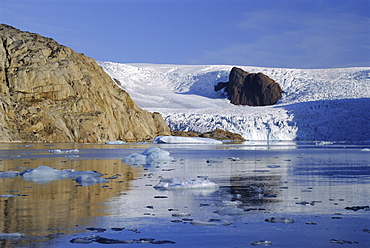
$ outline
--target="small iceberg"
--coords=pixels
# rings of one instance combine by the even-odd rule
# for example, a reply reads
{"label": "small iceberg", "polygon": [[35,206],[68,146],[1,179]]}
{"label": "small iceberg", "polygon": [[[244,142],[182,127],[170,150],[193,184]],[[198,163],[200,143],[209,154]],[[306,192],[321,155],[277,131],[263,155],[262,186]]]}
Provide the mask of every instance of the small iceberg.
{"label": "small iceberg", "polygon": [[44,183],[51,182],[51,181],[65,179],[70,178],[70,174],[71,170],[57,170],[57,169],[42,165],[35,169],[29,169],[24,171],[20,174],[24,180],[28,181],[32,181],[40,183]]}
{"label": "small iceberg", "polygon": [[161,179],[160,182],[155,185],[154,188],[158,190],[168,190],[189,189],[201,189],[212,188],[216,188],[219,186],[218,185],[205,178],[199,178],[191,180],[182,180],[178,178],[174,177],[176,178],[165,179]]}
{"label": "small iceberg", "polygon": [[64,150],[56,149],[52,149],[54,150],[49,150],[49,153],[54,153],[59,154],[66,153],[68,154],[73,153],[77,153],[81,152],[77,149]]}
{"label": "small iceberg", "polygon": [[11,240],[23,238],[25,234],[24,233],[20,233],[16,232],[17,233],[0,233],[0,239],[13,239]]}
{"label": "small iceberg", "polygon": [[214,213],[216,213],[220,215],[241,215],[245,214],[245,211],[243,209],[239,208],[235,208],[237,207],[233,208],[227,208],[220,210],[215,211]]}
{"label": "small iceberg", "polygon": [[283,223],[285,224],[294,223],[294,220],[292,218],[278,217],[272,217],[264,220],[267,222],[274,223]]}
{"label": "small iceberg", "polygon": [[168,161],[172,161],[173,159],[168,151],[166,151],[157,147],[150,147],[143,152],[142,155],[146,156],[146,161],[150,163],[151,162]]}
{"label": "small iceberg", "polygon": [[139,165],[152,164],[156,162],[166,162],[174,160],[171,156],[169,152],[164,150],[157,147],[150,147],[142,152],[141,154],[137,153],[134,153],[127,157],[123,159],[122,158],[122,162],[132,165]]}
{"label": "small iceberg", "polygon": [[209,138],[197,137],[192,137],[172,136],[158,136],[154,139],[153,143],[157,143],[176,144],[222,144],[222,141],[217,140]]}
{"label": "small iceberg", "polygon": [[24,171],[20,174],[24,180],[29,181],[33,181],[39,183],[47,183],[52,181],[72,178],[76,180],[76,182],[84,186],[89,186],[98,183],[106,183],[110,181],[108,179],[102,178],[103,174],[92,170],[84,171],[75,171],[72,169],[68,169],[60,170],[46,166],[42,165],[34,169],[29,169]]}
{"label": "small iceberg", "polygon": [[0,174],[0,178],[8,178],[17,177],[19,175],[19,171],[11,171],[7,172],[1,172]]}

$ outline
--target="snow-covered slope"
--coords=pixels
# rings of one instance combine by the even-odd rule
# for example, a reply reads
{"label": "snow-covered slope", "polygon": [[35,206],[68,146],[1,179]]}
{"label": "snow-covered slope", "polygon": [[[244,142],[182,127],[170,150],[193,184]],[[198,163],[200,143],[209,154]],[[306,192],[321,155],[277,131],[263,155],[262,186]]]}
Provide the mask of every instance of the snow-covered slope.
{"label": "snow-covered slope", "polygon": [[327,69],[313,69],[309,70],[237,66],[248,72],[262,72],[278,82],[284,91],[284,96],[276,105],[263,107],[237,106],[231,104],[222,93],[213,90],[215,84],[221,81],[226,82],[232,66],[226,65],[176,65],[154,64],[123,64],[108,62],[99,62],[106,72],[120,81],[120,86],[127,91],[138,105],[142,108],[152,112],[160,112],[172,130],[206,132],[218,128],[241,134],[245,138],[249,140],[327,140],[331,141],[350,140],[356,141],[370,140],[370,72],[370,67]]}

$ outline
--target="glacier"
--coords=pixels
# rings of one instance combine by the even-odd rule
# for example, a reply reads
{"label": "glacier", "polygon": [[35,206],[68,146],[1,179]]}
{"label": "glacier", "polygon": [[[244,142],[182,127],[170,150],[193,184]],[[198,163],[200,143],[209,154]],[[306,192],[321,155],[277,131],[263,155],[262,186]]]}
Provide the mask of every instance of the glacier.
{"label": "glacier", "polygon": [[275,105],[262,107],[238,106],[231,104],[223,92],[214,92],[214,85],[221,81],[227,82],[232,65],[182,65],[160,64],[129,64],[109,62],[97,62],[113,78],[118,80],[118,86],[127,91],[139,107],[152,112],[159,112],[163,117],[171,130],[205,132],[212,131],[218,128],[240,134],[247,140],[293,140],[316,141],[370,141],[370,116],[368,112],[370,105],[370,67],[339,68],[329,69],[298,69],[237,66],[250,73],[262,72],[278,82],[284,91],[283,97]]}

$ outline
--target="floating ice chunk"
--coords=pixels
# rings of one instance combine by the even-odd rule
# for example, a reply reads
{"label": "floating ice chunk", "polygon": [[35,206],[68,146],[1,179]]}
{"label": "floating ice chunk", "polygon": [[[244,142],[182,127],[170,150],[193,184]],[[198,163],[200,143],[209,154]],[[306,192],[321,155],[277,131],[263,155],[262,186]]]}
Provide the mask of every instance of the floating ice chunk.
{"label": "floating ice chunk", "polygon": [[132,165],[141,165],[146,164],[146,156],[141,154],[135,153],[134,153],[129,156],[123,159],[122,158],[122,162]]}
{"label": "floating ice chunk", "polygon": [[250,244],[254,246],[267,246],[272,244],[272,242],[267,240],[261,240],[257,241],[252,241]]}
{"label": "floating ice chunk", "polygon": [[0,197],[8,198],[13,197],[17,197],[21,195],[17,194],[19,195],[8,194],[4,194],[6,195],[0,195]]}
{"label": "floating ice chunk", "polygon": [[217,224],[214,222],[204,221],[194,220],[190,222],[190,224],[198,226],[214,226]]}
{"label": "floating ice chunk", "polygon": [[126,144],[126,142],[118,140],[116,141],[109,141],[105,142],[105,144],[118,145]]}
{"label": "floating ice chunk", "polygon": [[216,213],[220,215],[241,215],[245,213],[243,209],[237,208],[225,208],[227,209],[218,210],[213,213]]}
{"label": "floating ice chunk", "polygon": [[361,151],[368,152],[370,152],[370,148],[363,148],[365,149],[361,149]]}
{"label": "floating ice chunk", "polygon": [[32,181],[41,183],[45,183],[56,180],[65,179],[70,177],[71,170],[57,170],[57,169],[42,165],[35,169],[29,169],[24,171],[20,174],[23,178],[24,180],[28,181]]}
{"label": "floating ice chunk", "polygon": [[220,205],[223,206],[238,206],[243,204],[243,202],[239,201],[222,201]]}
{"label": "floating ice chunk", "polygon": [[192,137],[172,136],[158,136],[154,139],[153,143],[159,143],[178,144],[222,144],[222,141],[217,140],[209,138],[197,137]]}
{"label": "floating ice chunk", "polygon": [[181,212],[179,213],[172,214],[173,217],[178,217],[182,218],[183,217],[187,217],[191,215],[190,213]]}
{"label": "floating ice chunk", "polygon": [[150,163],[150,162],[157,161],[170,161],[174,159],[171,157],[169,152],[164,150],[157,147],[150,147],[143,152],[142,155],[146,156],[146,161]]}
{"label": "floating ice chunk", "polygon": [[23,237],[26,234],[22,233],[0,233],[0,238],[9,239],[15,239]]}
{"label": "floating ice chunk", "polygon": [[191,180],[182,180],[178,178],[174,177],[176,178],[165,179],[161,179],[160,182],[155,185],[154,188],[160,190],[167,190],[188,189],[197,189],[212,188],[216,188],[219,186],[218,185],[205,178],[199,178]]}
{"label": "floating ice chunk", "polygon": [[19,171],[11,171],[7,172],[4,172],[0,173],[0,178],[8,178],[17,177],[19,175]]}
{"label": "floating ice chunk", "polygon": [[155,165],[159,167],[169,161],[172,161],[173,159],[168,151],[166,151],[157,147],[150,147],[142,152],[142,154],[134,153],[127,157],[123,159],[122,158],[122,162],[127,163],[131,165],[148,165],[153,166]]}
{"label": "floating ice chunk", "polygon": [[283,218],[276,217],[272,217],[264,220],[267,222],[274,223],[282,223],[286,224],[290,223],[294,223],[294,220],[290,218],[286,218],[282,217]]}
{"label": "floating ice chunk", "polygon": [[56,149],[52,149],[54,150],[49,150],[49,153],[78,153],[81,152],[77,149],[64,150]]}

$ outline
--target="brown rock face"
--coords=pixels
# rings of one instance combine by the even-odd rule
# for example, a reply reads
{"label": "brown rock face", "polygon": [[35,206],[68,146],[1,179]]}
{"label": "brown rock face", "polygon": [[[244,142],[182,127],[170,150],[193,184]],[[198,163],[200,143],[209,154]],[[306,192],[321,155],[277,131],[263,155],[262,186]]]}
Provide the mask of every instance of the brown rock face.
{"label": "brown rock face", "polygon": [[219,129],[216,129],[216,130],[208,132],[203,133],[199,133],[191,131],[171,131],[171,134],[174,136],[193,137],[197,137],[210,138],[218,140],[227,140],[242,141],[246,140],[239,134],[238,134],[223,130]]}
{"label": "brown rock face", "polygon": [[28,32],[23,32],[7,25],[0,25],[0,141],[5,142],[11,141],[70,142],[102,142],[110,140],[121,140],[129,142],[151,140],[158,135],[170,135],[170,130],[159,113],[150,113],[139,108],[125,91],[118,87],[115,83],[92,58],[87,57],[59,44],[52,39]]}
{"label": "brown rock face", "polygon": [[233,67],[230,73],[229,78],[229,82],[221,82],[216,85],[215,88],[216,91],[226,88],[226,92],[231,103],[238,105],[261,106],[274,105],[282,96],[282,92],[283,92],[278,83],[277,83],[272,79],[262,73],[249,73],[237,67]]}

